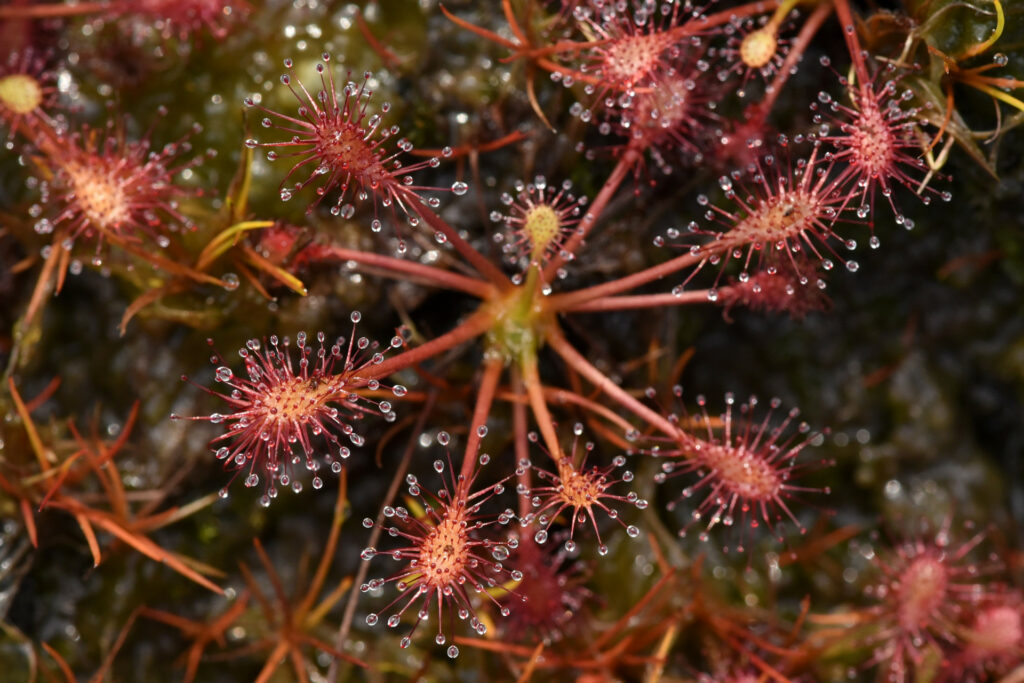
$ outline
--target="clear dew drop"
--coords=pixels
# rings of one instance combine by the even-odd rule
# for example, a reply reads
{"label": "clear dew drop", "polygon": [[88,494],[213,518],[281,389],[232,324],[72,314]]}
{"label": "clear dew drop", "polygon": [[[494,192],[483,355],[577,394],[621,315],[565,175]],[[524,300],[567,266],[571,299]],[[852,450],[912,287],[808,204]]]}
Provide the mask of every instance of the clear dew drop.
{"label": "clear dew drop", "polygon": [[452,184],[451,189],[454,194],[458,196],[463,196],[468,192],[469,186],[465,182],[457,181]]}

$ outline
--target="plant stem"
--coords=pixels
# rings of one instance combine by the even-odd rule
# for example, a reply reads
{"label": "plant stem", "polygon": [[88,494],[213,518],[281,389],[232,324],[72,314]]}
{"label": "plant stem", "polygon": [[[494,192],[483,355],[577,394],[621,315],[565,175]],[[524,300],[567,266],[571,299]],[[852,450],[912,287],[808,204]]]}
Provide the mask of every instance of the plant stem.
{"label": "plant stem", "polygon": [[[680,38],[706,31],[711,28],[730,23],[735,18],[741,18],[758,14],[763,14],[776,9],[780,3],[775,0],[766,0],[744,4],[738,7],[724,9],[693,21],[687,22],[672,30],[673,38]],[[696,30],[691,25],[696,24]]]}
{"label": "plant stem", "polygon": [[828,2],[821,2],[807,19],[793,43],[790,50],[769,87],[765,88],[765,95],[762,101],[752,107],[751,119],[756,117],[762,121],[767,118],[777,99],[818,30],[832,11],[832,5]]}
{"label": "plant stem", "polygon": [[[490,412],[496,390],[504,365],[500,354],[493,353],[487,355],[476,399],[473,415],[469,425],[469,434],[460,473],[462,480],[462,485],[468,487],[473,478],[482,436],[478,432],[479,427],[486,426],[487,418]],[[468,494],[468,490],[463,492]]]}
{"label": "plant stem", "polygon": [[595,387],[663,433],[673,438],[678,435],[679,429],[664,417],[646,406],[628,393],[583,357],[566,339],[558,328],[553,325],[547,331],[546,340],[553,350],[570,366],[591,382]]}
{"label": "plant stem", "polygon": [[[514,450],[516,459],[517,485],[521,485],[528,491],[532,485],[529,467],[520,468],[520,464],[529,460],[529,445],[527,437],[528,430],[527,401],[522,380],[518,372],[513,372],[513,390],[515,398],[513,405],[513,420]],[[526,518],[532,510],[528,495],[519,495],[519,514],[521,518]],[[521,528],[521,540],[528,540],[529,533],[525,528]]]}
{"label": "plant stem", "polygon": [[848,0],[833,0],[844,38],[858,78],[860,82],[860,87],[868,87],[870,79],[860,44],[856,33],[855,24]]}
{"label": "plant stem", "polygon": [[303,250],[302,262],[336,259],[340,261],[353,261],[387,271],[392,278],[397,280],[401,276],[420,281],[431,286],[463,292],[481,299],[492,298],[497,292],[496,287],[488,282],[435,267],[401,259],[358,250],[347,249],[334,246],[319,245]]}
{"label": "plant stem", "polygon": [[[403,453],[402,458],[383,500],[383,504],[378,514],[367,547],[377,547],[383,530],[384,516],[383,509],[393,501],[408,469],[419,435],[423,431],[428,417],[431,413],[438,393],[436,389],[430,391],[413,428],[413,433]],[[343,650],[351,625],[361,592],[360,586],[364,583],[369,570],[369,562],[361,562],[357,572],[335,641],[336,649]],[[338,661],[333,659],[326,679],[332,683],[337,680],[338,668]]]}
{"label": "plant stem", "polygon": [[[543,393],[546,401],[558,404],[571,404],[592,412],[620,428],[625,433],[632,431],[635,427],[619,415],[607,407],[572,391],[550,387],[543,387]],[[497,398],[511,402],[514,410],[521,408],[529,403],[529,399],[521,392],[497,392]]]}
{"label": "plant stem", "polygon": [[0,7],[0,19],[24,19],[64,17],[103,12],[119,12],[131,9],[131,3],[89,2],[84,2],[77,4],[71,4],[57,3],[41,5]]}
{"label": "plant stem", "polygon": [[444,235],[460,255],[482,275],[499,289],[506,290],[512,287],[511,282],[499,268],[473,247],[470,243],[460,236],[456,230],[428,207],[421,203],[417,197],[411,197],[409,203],[419,216],[436,231]]}
{"label": "plant stem", "polygon": [[563,310],[565,312],[594,312],[622,310],[703,303],[709,303],[708,293],[712,290],[705,289],[683,292],[679,294],[668,293],[610,297],[604,297],[590,300]]}
{"label": "plant stem", "polygon": [[[592,229],[615,194],[628,173],[639,160],[642,153],[630,143],[620,158],[617,164],[581,220],[576,229],[560,251],[564,251],[570,254],[574,254],[582,242]],[[560,254],[555,254],[544,268],[544,282],[551,282],[555,273],[565,263]]]}
{"label": "plant stem", "polygon": [[549,297],[545,300],[545,306],[549,311],[558,312],[569,310],[582,303],[595,299],[617,294],[643,285],[704,261],[723,246],[713,245],[693,253],[689,252],[658,265],[643,270],[628,276],[587,288]]}
{"label": "plant stem", "polygon": [[487,331],[493,325],[494,315],[488,310],[478,308],[470,317],[448,332],[427,342],[422,345],[386,359],[377,365],[370,365],[359,373],[360,379],[380,379],[444,352]]}
{"label": "plant stem", "polygon": [[562,453],[557,434],[554,427],[554,423],[547,406],[543,393],[543,388],[537,366],[537,359],[535,350],[531,349],[523,353],[520,364],[523,379],[530,405],[542,436],[547,446],[548,454],[557,465],[562,458]]}

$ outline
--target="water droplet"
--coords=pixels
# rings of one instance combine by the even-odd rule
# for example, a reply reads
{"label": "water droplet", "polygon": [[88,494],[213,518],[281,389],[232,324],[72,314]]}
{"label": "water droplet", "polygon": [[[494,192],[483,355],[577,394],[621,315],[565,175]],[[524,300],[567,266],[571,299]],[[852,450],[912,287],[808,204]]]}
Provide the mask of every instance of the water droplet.
{"label": "water droplet", "polygon": [[451,190],[455,195],[460,196],[464,195],[468,192],[469,186],[465,182],[457,181],[451,185]]}

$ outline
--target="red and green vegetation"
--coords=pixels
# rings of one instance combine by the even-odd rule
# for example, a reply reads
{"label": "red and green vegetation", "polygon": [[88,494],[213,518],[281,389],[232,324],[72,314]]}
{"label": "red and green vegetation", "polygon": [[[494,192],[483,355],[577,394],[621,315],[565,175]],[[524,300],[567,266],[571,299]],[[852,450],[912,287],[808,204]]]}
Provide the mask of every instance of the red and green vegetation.
{"label": "red and green vegetation", "polygon": [[1023,227],[1024,9],[1002,0],[860,3],[849,0],[506,0],[490,3],[163,0],[84,2],[13,0],[0,8],[0,364],[0,668],[6,680],[287,681],[393,680],[641,681],[1018,681],[1024,679],[1024,408]]}

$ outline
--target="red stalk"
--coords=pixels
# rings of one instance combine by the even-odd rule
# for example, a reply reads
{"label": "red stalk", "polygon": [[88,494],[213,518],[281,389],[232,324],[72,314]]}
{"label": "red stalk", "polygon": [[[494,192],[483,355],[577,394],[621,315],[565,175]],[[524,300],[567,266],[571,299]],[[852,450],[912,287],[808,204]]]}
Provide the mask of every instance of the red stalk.
{"label": "red stalk", "polygon": [[76,16],[86,14],[104,12],[116,12],[131,8],[131,3],[87,2],[71,5],[62,3],[58,3],[41,5],[0,7],[0,19],[37,19]]}
{"label": "red stalk", "polygon": [[664,417],[646,406],[624,390],[588,361],[570,344],[556,327],[552,326],[548,331],[546,339],[551,348],[570,366],[591,382],[595,387],[651,425],[670,437],[675,437],[679,432],[679,428]]}
{"label": "red stalk", "polygon": [[[486,425],[486,421],[491,409],[496,390],[503,368],[504,363],[499,356],[495,355],[486,359],[473,414],[469,427],[469,435],[460,473],[466,487],[472,479],[478,459],[479,448],[482,438],[478,432],[478,428]],[[468,494],[468,490],[462,492]]]}
{"label": "red stalk", "polygon": [[493,324],[493,315],[487,310],[477,310],[473,315],[448,332],[427,342],[422,345],[388,358],[379,364],[370,366],[358,375],[364,379],[380,379],[444,352],[487,331]]}
{"label": "red stalk", "polygon": [[849,0],[835,0],[834,4],[844,37],[860,83],[860,87],[867,87],[870,82],[870,78],[856,32],[854,19],[849,4]]}
{"label": "red stalk", "polygon": [[613,295],[638,287],[704,261],[713,253],[726,247],[719,245],[714,245],[693,253],[689,252],[663,263],[624,277],[584,289],[548,297],[545,303],[546,308],[554,313],[570,310],[579,304],[596,299]]}
{"label": "red stalk", "polygon": [[[513,383],[514,394],[516,399],[513,405],[513,423],[514,445],[517,469],[517,484],[528,490],[532,487],[530,468],[518,468],[519,463],[529,460],[529,446],[527,438],[528,426],[528,421],[526,409],[526,400],[522,380],[518,374],[514,374]],[[532,510],[528,496],[519,496],[519,516],[525,519]],[[522,528],[520,537],[524,540],[528,540],[529,532]]]}
{"label": "red stalk", "polygon": [[542,436],[547,446],[548,454],[557,465],[562,456],[562,452],[552,417],[548,409],[543,393],[543,388],[536,364],[536,355],[531,353],[530,357],[524,357],[520,365],[523,373],[523,379],[530,405]]}
{"label": "red stalk", "polygon": [[[641,152],[630,145],[619,160],[616,166],[591,205],[585,210],[585,214],[570,238],[566,242],[562,250],[573,255],[582,242],[589,233],[628,173],[639,159]],[[565,262],[559,254],[555,254],[543,270],[544,282],[551,282],[554,274]]]}
{"label": "red stalk", "polygon": [[703,303],[709,303],[708,294],[709,290],[695,290],[693,291],[683,292],[678,295],[670,293],[609,297],[604,297],[590,300],[563,310],[567,312],[592,312],[622,310]]}
{"label": "red stalk", "polygon": [[821,3],[804,23],[783,63],[779,69],[770,86],[765,91],[765,96],[762,101],[753,107],[752,117],[758,117],[763,121],[769,114],[786,83],[792,75],[792,71],[797,65],[813,38],[832,10],[832,6],[828,3]]}
{"label": "red stalk", "polygon": [[512,286],[508,278],[498,267],[485,257],[463,238],[459,235],[457,231],[430,209],[421,203],[418,198],[414,197],[409,203],[419,216],[436,231],[444,235],[460,255],[482,275],[499,289],[506,290]]}
{"label": "red stalk", "polygon": [[439,268],[402,259],[381,255],[375,253],[332,246],[314,246],[311,255],[305,255],[309,250],[304,250],[301,261],[318,261],[332,259],[343,261],[353,261],[385,271],[395,279],[402,276],[417,280],[429,285],[441,288],[464,292],[481,299],[488,299],[496,294],[496,288],[488,282]]}

